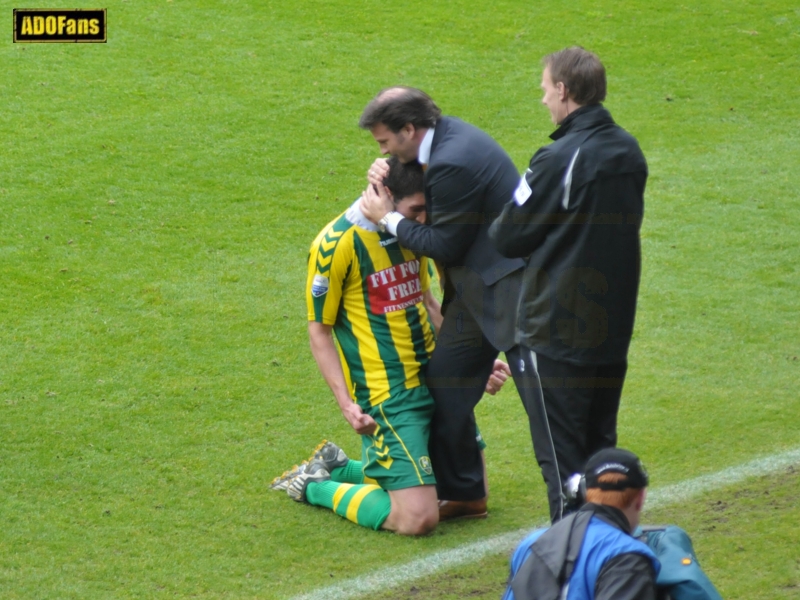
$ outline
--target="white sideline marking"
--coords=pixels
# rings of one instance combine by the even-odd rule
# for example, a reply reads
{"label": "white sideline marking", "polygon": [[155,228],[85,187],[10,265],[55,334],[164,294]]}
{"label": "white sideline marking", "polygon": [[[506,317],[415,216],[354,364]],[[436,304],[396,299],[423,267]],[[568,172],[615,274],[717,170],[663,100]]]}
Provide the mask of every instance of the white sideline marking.
{"label": "white sideline marking", "polygon": [[[380,572],[355,578],[305,594],[295,596],[290,600],[342,600],[379,593],[385,589],[409,582],[449,568],[475,562],[488,555],[509,551],[531,531],[533,527],[499,535],[455,548],[438,552],[405,564],[391,566],[392,573]],[[800,447],[787,452],[752,461],[748,463],[653,490],[648,493],[646,507],[650,509],[680,502],[710,490],[725,487],[751,477],[767,475],[800,463]]]}
{"label": "white sideline marking", "polygon": [[654,508],[683,501],[707,491],[729,486],[748,478],[771,474],[794,465],[800,464],[800,447],[787,452],[755,460],[735,467],[731,467],[718,472],[688,480],[648,492],[646,503],[646,508]]}

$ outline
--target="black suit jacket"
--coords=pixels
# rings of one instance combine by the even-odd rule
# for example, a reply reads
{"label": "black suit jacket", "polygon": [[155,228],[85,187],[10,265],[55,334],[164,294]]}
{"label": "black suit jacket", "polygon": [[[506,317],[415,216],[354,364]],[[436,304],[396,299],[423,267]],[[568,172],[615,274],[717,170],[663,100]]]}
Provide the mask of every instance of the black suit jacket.
{"label": "black suit jacket", "polygon": [[423,225],[407,218],[399,223],[397,233],[400,243],[415,252],[434,259],[445,268],[444,313],[456,299],[463,302],[486,336],[497,349],[505,350],[513,346],[519,288],[520,273],[525,264],[521,258],[503,258],[487,235],[489,227],[512,196],[519,182],[519,173],[507,153],[485,132],[454,117],[443,117],[436,124],[428,166],[425,175],[425,192],[429,224]]}

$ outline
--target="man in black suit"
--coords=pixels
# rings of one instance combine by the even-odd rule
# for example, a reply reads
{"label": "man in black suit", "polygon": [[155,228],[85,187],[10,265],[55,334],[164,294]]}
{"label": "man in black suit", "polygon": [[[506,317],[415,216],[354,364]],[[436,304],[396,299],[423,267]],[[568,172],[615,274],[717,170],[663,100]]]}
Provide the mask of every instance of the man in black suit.
{"label": "man in black suit", "polygon": [[506,152],[485,132],[454,117],[444,117],[429,95],[415,88],[395,87],[381,91],[366,107],[358,124],[371,132],[383,153],[397,156],[402,163],[417,160],[425,167],[425,193],[429,224],[421,224],[397,214],[381,188],[386,169],[384,160],[375,161],[369,173],[370,184],[362,199],[362,212],[382,229],[396,235],[401,245],[436,261],[444,281],[443,322],[425,380],[436,403],[429,445],[440,501],[440,521],[458,517],[481,517],[486,515],[486,499],[481,458],[475,436],[474,407],[481,398],[499,352],[515,347],[515,324],[521,271],[525,263],[521,258],[508,259],[500,255],[488,238],[488,228],[513,194],[519,180],[518,171]]}

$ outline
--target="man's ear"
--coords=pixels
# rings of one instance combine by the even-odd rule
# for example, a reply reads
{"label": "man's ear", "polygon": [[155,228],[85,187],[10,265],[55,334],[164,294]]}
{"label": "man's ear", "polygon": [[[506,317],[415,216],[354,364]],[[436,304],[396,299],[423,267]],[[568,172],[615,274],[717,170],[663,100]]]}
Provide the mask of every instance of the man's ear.
{"label": "man's ear", "polygon": [[638,495],[635,498],[634,502],[636,510],[640,512],[643,508],[645,502],[646,494],[646,488],[642,488],[642,489]]}
{"label": "man's ear", "polygon": [[395,206],[396,209],[397,202],[396,204],[392,191],[388,187],[384,186],[384,188],[386,192],[388,197],[392,202]]}
{"label": "man's ear", "polygon": [[568,97],[568,90],[563,82],[559,82],[555,85],[558,92],[560,101],[566,101]]}
{"label": "man's ear", "polygon": [[401,132],[408,136],[413,138],[413,137],[417,130],[415,126],[411,123],[410,122],[405,124],[401,130]]}

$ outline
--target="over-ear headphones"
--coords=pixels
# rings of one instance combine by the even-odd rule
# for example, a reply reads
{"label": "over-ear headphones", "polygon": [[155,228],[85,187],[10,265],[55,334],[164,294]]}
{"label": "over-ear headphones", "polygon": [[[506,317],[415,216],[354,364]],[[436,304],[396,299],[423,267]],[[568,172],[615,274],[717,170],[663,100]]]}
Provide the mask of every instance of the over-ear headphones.
{"label": "over-ear headphones", "polygon": [[[585,473],[576,473],[569,477],[563,485],[562,494],[567,503],[572,506],[581,506],[586,500],[586,492],[588,485],[606,491],[620,491],[631,488],[637,489],[647,487],[649,480],[648,474],[638,457],[630,451],[619,448],[607,448],[597,452],[586,462]],[[599,481],[605,473],[614,473],[620,475],[618,479],[611,481]]]}
{"label": "over-ear headphones", "polygon": [[563,494],[568,504],[581,505],[585,502],[586,494],[586,479],[584,474],[579,473],[575,473],[566,480],[563,487]]}

